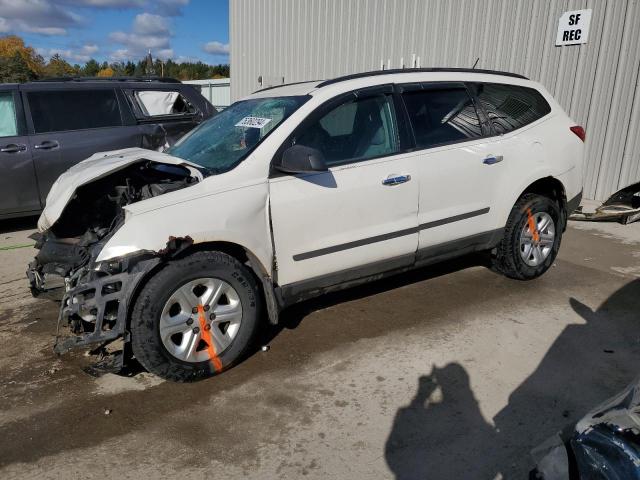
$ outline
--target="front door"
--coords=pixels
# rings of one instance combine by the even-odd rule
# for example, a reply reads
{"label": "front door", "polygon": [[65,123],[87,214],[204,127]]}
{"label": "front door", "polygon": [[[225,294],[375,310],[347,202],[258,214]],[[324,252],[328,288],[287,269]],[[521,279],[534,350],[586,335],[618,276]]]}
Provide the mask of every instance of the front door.
{"label": "front door", "polygon": [[400,148],[393,99],[389,93],[351,95],[336,106],[322,108],[295,134],[290,142],[321,150],[329,168],[326,172],[291,175],[277,175],[270,180],[270,203],[277,267],[277,280],[280,285],[303,284],[311,289],[325,287],[382,271],[413,264],[418,239],[417,228],[418,184],[413,178],[415,163],[411,154],[399,154]]}
{"label": "front door", "polygon": [[17,89],[10,90],[0,90],[0,189],[3,193],[0,197],[0,216],[29,213],[30,212],[37,213],[41,207],[29,143],[24,131],[24,117],[22,107]]}

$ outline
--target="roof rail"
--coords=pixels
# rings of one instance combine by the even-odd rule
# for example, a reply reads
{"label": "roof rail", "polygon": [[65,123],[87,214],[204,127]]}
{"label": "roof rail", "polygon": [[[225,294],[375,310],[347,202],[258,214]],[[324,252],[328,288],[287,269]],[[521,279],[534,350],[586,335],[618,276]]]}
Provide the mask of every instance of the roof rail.
{"label": "roof rail", "polygon": [[308,83],[321,82],[324,80],[305,80],[307,81],[302,81],[287,83],[262,88],[253,92],[252,94],[253,94],[270,90],[278,88],[287,86],[303,84]]}
{"label": "roof rail", "polygon": [[126,76],[108,77],[73,77],[52,77],[33,81],[36,82],[91,82],[95,81],[97,82],[101,81],[110,82],[147,82],[170,83],[183,83],[179,80],[168,77],[157,77],[153,76],[141,77]]}
{"label": "roof rail", "polygon": [[381,70],[351,74],[324,81],[316,86],[319,88],[344,81],[372,76],[404,73],[429,72],[475,73],[499,75],[529,80],[528,78],[522,75],[513,73],[493,70],[476,69],[466,68],[408,68],[404,69],[397,69]]}

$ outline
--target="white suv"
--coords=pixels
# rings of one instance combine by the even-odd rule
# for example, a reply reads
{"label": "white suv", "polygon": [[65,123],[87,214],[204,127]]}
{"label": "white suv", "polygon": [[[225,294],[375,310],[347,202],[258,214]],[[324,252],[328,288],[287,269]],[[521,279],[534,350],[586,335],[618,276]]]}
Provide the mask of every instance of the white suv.
{"label": "white suv", "polygon": [[421,69],[358,74],[327,81],[292,84],[258,91],[196,128],[165,153],[134,149],[97,154],[70,169],[54,184],[39,222],[38,254],[27,272],[35,295],[65,285],[60,321],[70,326],[73,335],[57,341],[55,350],[60,353],[75,347],[124,339],[124,354],[117,357],[119,365],[131,354],[148,370],[167,379],[182,381],[201,379],[228,368],[248,354],[262,322],[278,323],[279,312],[290,304],[331,291],[474,251],[490,251],[494,269],[514,279],[528,280],[545,273],[556,257],[568,214],[580,203],[584,130],[575,124],[542,86],[519,75],[489,71],[453,69]]}

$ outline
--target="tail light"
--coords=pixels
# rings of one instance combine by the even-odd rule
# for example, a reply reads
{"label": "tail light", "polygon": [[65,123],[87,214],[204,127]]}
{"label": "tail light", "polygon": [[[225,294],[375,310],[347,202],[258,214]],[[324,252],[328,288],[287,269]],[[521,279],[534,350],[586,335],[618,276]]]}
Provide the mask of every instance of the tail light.
{"label": "tail light", "polygon": [[586,133],[584,128],[581,126],[574,126],[570,127],[570,130],[584,142],[586,137]]}

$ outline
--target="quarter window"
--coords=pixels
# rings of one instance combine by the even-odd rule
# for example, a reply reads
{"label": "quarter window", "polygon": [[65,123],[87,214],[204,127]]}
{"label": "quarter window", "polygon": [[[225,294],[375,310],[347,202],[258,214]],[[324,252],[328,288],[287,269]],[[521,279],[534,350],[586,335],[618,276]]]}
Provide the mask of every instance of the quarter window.
{"label": "quarter window", "polygon": [[187,115],[196,113],[195,107],[182,95],[176,91],[164,91],[140,90],[134,92],[134,97],[144,117],[150,117],[170,115]]}
{"label": "quarter window", "polygon": [[481,137],[482,131],[479,119],[475,108],[465,88],[443,88],[441,89],[433,89],[410,91],[403,93],[403,97],[413,129],[417,148],[426,148],[469,139]]}
{"label": "quarter window", "polygon": [[15,105],[12,93],[10,92],[0,92],[0,137],[9,137],[17,135],[17,123]]}
{"label": "quarter window", "polygon": [[28,100],[34,127],[36,133],[42,133],[107,127],[122,126],[122,121],[118,101],[114,90],[85,90],[65,91],[57,90],[55,91],[28,92]]}
{"label": "quarter window", "polygon": [[355,161],[359,161],[399,152],[399,144],[396,129],[392,99],[390,95],[381,94],[374,96],[352,99],[334,108],[317,121],[308,127],[296,138],[295,143],[319,150],[323,153],[328,166]]}
{"label": "quarter window", "polygon": [[500,134],[506,133],[531,123],[548,114],[551,110],[550,106],[541,94],[534,89],[517,86],[501,84],[476,84],[478,100],[484,108],[495,133]]}

